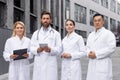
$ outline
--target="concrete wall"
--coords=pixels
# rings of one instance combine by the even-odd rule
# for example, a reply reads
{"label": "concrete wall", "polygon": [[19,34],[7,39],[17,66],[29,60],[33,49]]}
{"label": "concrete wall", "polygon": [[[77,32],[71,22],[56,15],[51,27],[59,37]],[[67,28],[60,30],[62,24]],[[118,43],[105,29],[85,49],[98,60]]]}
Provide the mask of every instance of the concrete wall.
{"label": "concrete wall", "polygon": [[7,72],[8,70],[8,62],[7,62],[4,60],[2,54],[3,56],[3,52],[6,39],[10,37],[11,35],[11,33],[12,31],[8,29],[0,29],[0,75]]}
{"label": "concrete wall", "polygon": [[[6,40],[11,37],[12,31],[13,30],[8,29],[0,28],[0,75],[8,72],[9,63],[4,60],[3,55],[4,48]],[[27,34],[27,38],[28,36],[30,39],[31,35],[32,34]],[[32,61],[32,60],[31,59],[31,61]]]}

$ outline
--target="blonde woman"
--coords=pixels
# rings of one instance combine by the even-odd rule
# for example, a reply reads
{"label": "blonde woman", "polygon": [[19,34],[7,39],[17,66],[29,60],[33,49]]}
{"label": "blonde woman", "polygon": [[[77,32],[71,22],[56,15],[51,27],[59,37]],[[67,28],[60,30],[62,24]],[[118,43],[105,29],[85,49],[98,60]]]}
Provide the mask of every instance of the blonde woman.
{"label": "blonde woman", "polygon": [[[30,75],[29,64],[29,60],[27,60],[31,58],[31,54],[29,53],[30,39],[26,37],[26,32],[24,23],[20,21],[19,21],[15,22],[15,23],[13,27],[13,33],[11,38],[7,39],[4,50],[3,55],[4,58],[7,62],[8,60],[10,64],[9,65],[9,79],[7,80],[30,80]],[[22,55],[24,58],[25,59],[21,59],[15,60],[19,55],[20,54],[14,54],[15,49],[16,50],[20,50],[23,49],[27,49],[27,50],[26,54]]]}

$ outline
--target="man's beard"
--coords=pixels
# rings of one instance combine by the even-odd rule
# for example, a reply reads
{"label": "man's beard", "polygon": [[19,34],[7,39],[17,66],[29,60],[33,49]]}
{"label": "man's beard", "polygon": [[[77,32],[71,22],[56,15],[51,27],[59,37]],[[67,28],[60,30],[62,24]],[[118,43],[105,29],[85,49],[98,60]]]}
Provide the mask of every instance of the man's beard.
{"label": "man's beard", "polygon": [[43,23],[42,22],[42,26],[47,28],[48,26],[49,28],[50,23],[45,23],[47,22]]}

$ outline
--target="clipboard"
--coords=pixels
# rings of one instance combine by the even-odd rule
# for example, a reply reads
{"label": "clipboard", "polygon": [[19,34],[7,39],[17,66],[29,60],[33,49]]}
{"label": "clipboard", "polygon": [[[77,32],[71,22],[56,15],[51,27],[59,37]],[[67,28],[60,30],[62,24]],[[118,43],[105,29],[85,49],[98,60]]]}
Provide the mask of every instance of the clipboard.
{"label": "clipboard", "polygon": [[14,54],[20,55],[18,57],[13,60],[16,60],[25,59],[27,58],[21,55],[27,54],[27,48],[23,49],[14,50],[13,53]]}
{"label": "clipboard", "polygon": [[39,44],[39,47],[43,48],[48,47],[48,44],[44,43],[46,44]]}

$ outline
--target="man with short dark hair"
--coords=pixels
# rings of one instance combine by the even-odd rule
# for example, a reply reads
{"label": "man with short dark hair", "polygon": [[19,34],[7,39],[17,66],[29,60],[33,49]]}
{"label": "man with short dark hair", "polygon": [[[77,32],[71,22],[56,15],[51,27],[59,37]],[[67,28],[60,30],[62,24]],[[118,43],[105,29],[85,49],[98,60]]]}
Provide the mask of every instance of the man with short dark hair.
{"label": "man with short dark hair", "polygon": [[104,22],[104,18],[103,15],[99,14],[95,14],[93,17],[93,21],[95,29],[88,37],[87,42],[87,53],[89,60],[88,68],[87,79],[85,80],[112,80],[112,67],[111,54],[114,53],[116,46],[116,42],[114,34],[110,31],[104,28],[103,26]]}
{"label": "man with short dark hair", "polygon": [[41,28],[34,32],[32,37],[31,40],[31,48],[30,48],[32,53],[35,55],[34,62],[33,76],[33,80],[58,80],[57,65],[57,61],[56,54],[57,56],[60,52],[61,50],[60,46],[61,48],[61,40],[60,33],[59,33],[54,29],[51,27],[52,18],[51,20],[51,13],[44,11],[41,15],[41,24],[42,24]]}

